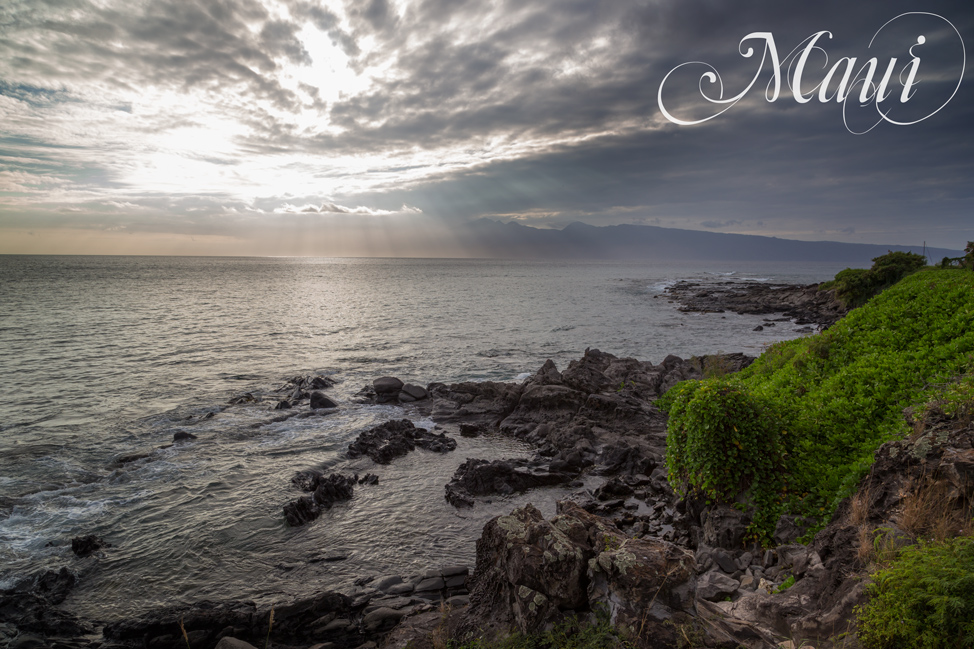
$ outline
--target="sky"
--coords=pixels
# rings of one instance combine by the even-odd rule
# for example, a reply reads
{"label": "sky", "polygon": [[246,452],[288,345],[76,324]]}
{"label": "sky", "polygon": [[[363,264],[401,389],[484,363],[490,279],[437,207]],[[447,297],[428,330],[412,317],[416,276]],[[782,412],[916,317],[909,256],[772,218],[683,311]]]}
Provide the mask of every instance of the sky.
{"label": "sky", "polygon": [[[628,223],[798,239],[961,248],[974,237],[974,85],[966,51],[974,46],[974,4],[968,0],[801,0],[414,0],[4,0],[0,5],[0,253],[286,255],[409,255],[433,242],[445,257],[464,255],[452,233],[480,217],[550,229],[578,221],[598,226]],[[867,83],[869,58],[876,59],[872,84]]]}

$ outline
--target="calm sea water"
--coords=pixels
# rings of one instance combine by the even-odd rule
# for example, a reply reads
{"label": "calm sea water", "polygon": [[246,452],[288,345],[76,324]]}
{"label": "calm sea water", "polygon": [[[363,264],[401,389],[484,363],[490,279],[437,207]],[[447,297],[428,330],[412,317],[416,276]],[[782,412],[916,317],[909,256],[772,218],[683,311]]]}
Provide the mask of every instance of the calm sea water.
{"label": "calm sea water", "polygon": [[[742,351],[757,355],[769,342],[800,335],[792,325],[752,333],[761,317],[681,313],[660,294],[667,284],[680,279],[809,282],[830,278],[840,267],[830,264],[790,267],[757,263],[707,267],[644,263],[275,258],[0,257],[0,588],[36,571],[67,566],[80,577],[65,608],[107,621],[157,605],[211,598],[249,598],[267,602],[348,585],[362,574],[411,574],[432,566],[473,562],[475,541],[485,520],[530,501],[550,515],[562,489],[530,493],[457,512],[443,499],[443,486],[465,457],[501,458],[529,454],[529,449],[504,438],[458,439],[458,450],[444,456],[417,451],[384,467],[343,459],[348,443],[371,426],[403,415],[398,407],[354,405],[352,395],[377,376],[392,375],[413,383],[519,379],[550,358],[561,368],[589,347],[659,363],[664,356]],[[284,521],[280,507],[299,495],[288,483],[296,471],[312,467],[376,472],[380,485],[356,488],[355,497],[308,526],[292,529]],[[270,403],[225,407],[232,395],[277,388],[289,377],[315,372],[330,375],[339,383],[327,392],[343,406],[335,415],[273,423]],[[114,546],[97,558],[76,559],[69,549],[71,537],[98,534]],[[181,429],[199,436],[194,442],[159,450]],[[117,455],[150,451],[146,459],[113,468]]]}

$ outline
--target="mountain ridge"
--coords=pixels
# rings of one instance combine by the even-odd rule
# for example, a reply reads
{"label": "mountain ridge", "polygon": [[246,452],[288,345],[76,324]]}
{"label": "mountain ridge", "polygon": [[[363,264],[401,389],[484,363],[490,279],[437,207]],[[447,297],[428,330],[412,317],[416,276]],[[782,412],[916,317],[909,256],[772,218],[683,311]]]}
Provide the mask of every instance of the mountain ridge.
{"label": "mountain ridge", "polygon": [[[785,261],[808,262],[815,261],[867,263],[877,256],[893,251],[922,252],[923,246],[867,244],[824,241],[803,241],[758,235],[708,232],[634,224],[595,226],[576,221],[560,229],[541,229],[511,221],[505,222],[482,218],[459,227],[456,233],[460,242],[473,256],[507,258],[640,259],[722,261]],[[963,251],[939,248],[925,248],[929,263],[937,263],[941,258],[963,256]]]}

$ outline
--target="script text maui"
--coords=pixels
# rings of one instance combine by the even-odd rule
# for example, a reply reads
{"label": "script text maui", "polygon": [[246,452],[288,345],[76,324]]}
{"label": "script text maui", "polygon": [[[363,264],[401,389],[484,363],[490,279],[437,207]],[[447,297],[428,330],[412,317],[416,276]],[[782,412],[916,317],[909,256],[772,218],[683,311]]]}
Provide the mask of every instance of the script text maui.
{"label": "script text maui", "polygon": [[[754,57],[755,48],[744,44],[756,41],[764,50],[750,83],[735,96],[725,97],[724,82],[716,68],[710,64],[698,61],[684,63],[671,70],[663,79],[658,89],[658,105],[665,118],[678,125],[695,125],[711,120],[732,108],[748,95],[770,61],[771,77],[764,92],[767,102],[775,102],[782,93],[782,79],[786,82],[791,95],[798,104],[805,104],[816,99],[822,103],[835,102],[842,105],[843,122],[850,133],[864,134],[883,122],[901,126],[911,125],[928,119],[944,108],[957,93],[966,70],[966,50],[960,33],[952,23],[941,16],[925,12],[908,12],[889,20],[873,35],[868,47],[872,48],[882,33],[893,25],[902,29],[904,21],[921,19],[928,30],[932,19],[936,21],[937,44],[941,47],[935,60],[940,66],[926,76],[943,80],[943,47],[959,54],[957,84],[922,84],[921,61],[929,38],[918,32],[903,48],[908,57],[903,64],[895,56],[882,63],[876,55],[861,62],[859,57],[841,57],[829,66],[829,56],[823,46],[833,35],[828,31],[814,32],[782,59],[779,55],[772,32],[751,32],[740,41],[738,51],[745,58]],[[679,84],[683,72],[694,65],[706,68],[696,81],[699,94],[707,103],[693,102],[676,109],[664,102],[664,88],[670,90]],[[862,125],[850,119],[849,101],[861,108],[873,107],[876,113]],[[924,107],[918,112],[914,110],[903,118],[895,109],[912,101]],[[918,92],[940,93],[940,97],[924,97],[924,103],[916,99]]]}

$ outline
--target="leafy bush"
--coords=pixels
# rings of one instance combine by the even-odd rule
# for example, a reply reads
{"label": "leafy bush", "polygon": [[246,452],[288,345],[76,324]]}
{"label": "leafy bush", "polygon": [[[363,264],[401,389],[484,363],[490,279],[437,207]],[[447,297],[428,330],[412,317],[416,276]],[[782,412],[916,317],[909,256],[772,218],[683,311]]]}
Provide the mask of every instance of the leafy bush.
{"label": "leafy bush", "polygon": [[904,277],[926,266],[926,258],[918,254],[906,252],[890,252],[874,259],[872,269],[846,269],[838,273],[834,280],[821,285],[821,289],[835,289],[836,295],[848,308],[860,307],[873,297],[894,284]]}
{"label": "leafy bush", "polygon": [[772,529],[779,514],[781,495],[785,488],[787,445],[784,440],[787,436],[773,403],[766,399],[758,398],[736,385],[718,380],[681,383],[668,393],[669,420],[666,463],[670,482],[677,489],[684,492],[691,489],[716,502],[733,502],[743,495],[747,502],[755,507],[757,515],[752,527],[756,537],[762,536],[762,530]]}
{"label": "leafy bush", "polygon": [[974,537],[960,537],[938,544],[922,544],[904,548],[889,568],[876,572],[868,589],[869,601],[858,609],[858,638],[864,649],[889,649],[903,647],[930,649],[945,649],[974,646]]}
{"label": "leafy bush", "polygon": [[[657,404],[671,413],[668,428],[668,465],[674,485],[711,485],[715,497],[749,502],[755,509],[754,534],[760,538],[769,539],[778,510],[826,521],[840,500],[852,493],[872,463],[874,451],[884,442],[909,433],[902,410],[926,403],[940,386],[974,370],[974,274],[961,270],[929,270],[917,272],[852,312],[828,330],[815,336],[774,344],[746,370],[722,379],[678,384]],[[728,467],[731,462],[707,455],[706,445],[735,451],[735,461],[741,468]],[[782,467],[784,474],[778,479],[771,467]],[[730,495],[734,484],[746,493]],[[956,390],[966,391],[970,383],[959,383]],[[706,385],[698,405],[690,406]],[[758,495],[750,480],[758,477]],[[689,471],[700,473],[690,484]],[[780,489],[774,498],[765,490]],[[704,460],[694,458],[693,453],[704,453]],[[720,417],[732,413],[724,424]]]}

